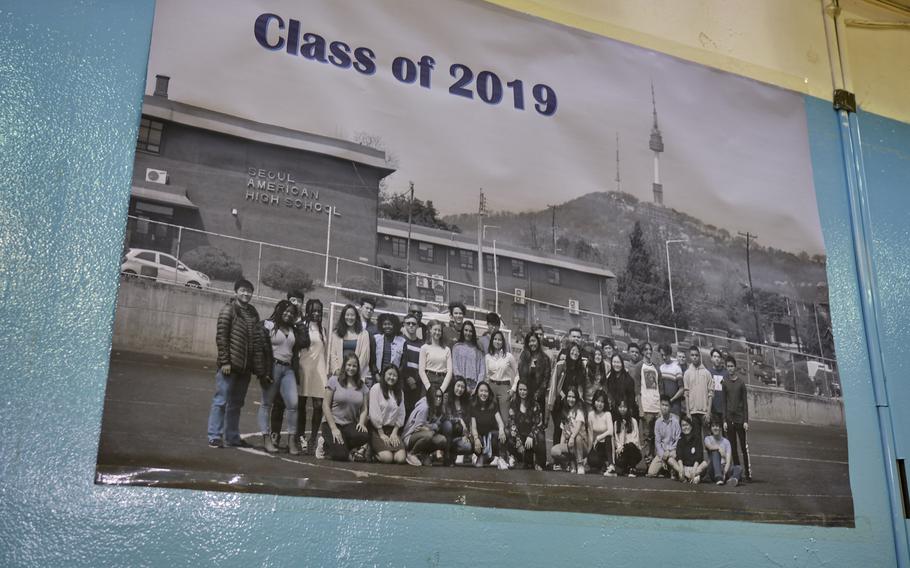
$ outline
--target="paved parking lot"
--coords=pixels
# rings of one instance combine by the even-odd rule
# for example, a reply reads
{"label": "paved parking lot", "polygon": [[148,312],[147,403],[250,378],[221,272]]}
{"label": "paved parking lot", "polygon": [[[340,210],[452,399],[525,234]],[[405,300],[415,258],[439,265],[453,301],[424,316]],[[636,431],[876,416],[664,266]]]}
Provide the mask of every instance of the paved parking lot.
{"label": "paved parking lot", "polygon": [[[755,481],[738,487],[719,487],[712,484],[686,485],[668,479],[610,478],[591,474],[583,476],[563,472],[483,469],[467,466],[445,467],[420,467],[322,461],[307,456],[271,455],[255,449],[208,449],[206,442],[206,423],[214,385],[214,366],[211,362],[114,351],[106,394],[97,470],[97,482],[361,499],[415,501],[507,508],[696,519],[716,519],[833,526],[853,526],[853,508],[848,475],[846,433],[843,429],[754,422],[748,432]],[[259,394],[258,383],[252,382],[241,419],[241,432],[255,433]],[[248,441],[258,445],[258,435],[250,435]]]}

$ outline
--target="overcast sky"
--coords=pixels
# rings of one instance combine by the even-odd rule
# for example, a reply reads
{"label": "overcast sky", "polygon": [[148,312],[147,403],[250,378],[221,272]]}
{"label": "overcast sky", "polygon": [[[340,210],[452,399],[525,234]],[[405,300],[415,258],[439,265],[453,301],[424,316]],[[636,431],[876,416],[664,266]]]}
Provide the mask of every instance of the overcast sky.
{"label": "overcast sky", "polygon": [[[757,232],[761,244],[792,251],[824,252],[810,165],[803,96],[656,53],[514,13],[473,0],[420,1],[398,0],[359,2],[354,0],[261,2],[234,0],[158,0],[146,92],[152,94],[155,74],[169,75],[171,99],[271,124],[347,139],[363,131],[377,136],[398,159],[400,169],[389,179],[392,190],[404,190],[412,179],[419,198],[432,200],[444,214],[476,211],[478,188],[484,187],[491,209],[517,211],[537,209],[595,191],[614,190],[616,134],[620,136],[622,189],[643,200],[651,200],[652,154],[648,148],[652,119],[650,83],[654,83],[665,150],[660,159],[666,204],[728,230]],[[302,21],[302,31],[374,50],[378,71],[370,76],[260,47],[253,35],[253,21],[265,11]],[[451,95],[449,65],[462,62],[474,71],[491,70],[505,82],[520,78],[525,84],[525,111],[514,110],[509,89],[498,106]],[[398,55],[416,60],[426,53],[436,60],[430,89],[399,82],[391,75],[391,62]],[[556,115],[547,118],[534,111],[530,88],[540,82],[555,88],[559,100]]]}

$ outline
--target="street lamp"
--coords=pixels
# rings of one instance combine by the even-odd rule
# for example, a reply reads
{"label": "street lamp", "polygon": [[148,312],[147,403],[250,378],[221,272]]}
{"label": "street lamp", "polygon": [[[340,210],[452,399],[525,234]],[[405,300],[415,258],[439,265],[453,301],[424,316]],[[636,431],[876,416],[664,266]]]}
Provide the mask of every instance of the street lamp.
{"label": "street lamp", "polygon": [[[499,301],[498,278],[498,267],[496,247],[496,241],[494,238],[493,243],[493,263],[494,285],[495,296],[494,297],[494,311],[499,315]],[[485,239],[486,231],[488,229],[500,229],[500,226],[488,225],[483,225],[482,230],[482,239]],[[479,270],[485,270],[482,265]],[[484,306],[480,307],[484,309]]]}
{"label": "street lamp", "polygon": [[673,324],[675,341],[678,349],[679,346],[678,331],[676,324],[674,299],[673,295],[671,266],[669,252],[669,244],[674,243],[683,243],[689,241],[686,239],[670,239],[665,241],[666,256],[668,273],[668,281],[669,293],[671,308],[671,312],[673,315]]}

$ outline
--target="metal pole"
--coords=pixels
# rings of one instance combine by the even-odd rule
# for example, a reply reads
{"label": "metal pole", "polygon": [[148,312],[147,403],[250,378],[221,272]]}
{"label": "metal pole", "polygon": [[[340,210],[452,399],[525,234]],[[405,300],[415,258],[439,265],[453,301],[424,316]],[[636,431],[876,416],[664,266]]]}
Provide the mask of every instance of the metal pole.
{"label": "metal pole", "polygon": [[494,282],[495,295],[494,306],[494,311],[499,315],[499,298],[498,275],[498,265],[496,244],[496,240],[494,238],[493,243],[493,260]]}
{"label": "metal pole", "polygon": [[258,295],[261,299],[261,290],[260,285],[261,269],[262,247],[262,242],[260,242],[258,249],[257,274],[256,289],[258,291]]}
{"label": "metal pole", "polygon": [[669,252],[669,244],[676,242],[687,242],[683,239],[671,239],[665,241],[665,246],[668,276],[668,282],[671,312],[673,316],[674,340],[678,348],[679,343],[678,332],[675,312],[675,306],[672,285],[672,279],[671,266]]}
{"label": "metal pole", "polygon": [[178,266],[175,266],[175,272],[174,276],[175,280],[175,284],[177,283],[178,279],[180,256],[181,245],[182,237],[182,231],[183,227],[181,225],[178,229],[177,245],[176,249],[175,256],[178,262]]}
{"label": "metal pole", "polygon": [[478,298],[476,298],[475,304],[483,308],[484,292],[484,279],[483,246],[483,220],[485,204],[485,200],[482,188],[481,187],[480,192],[477,222],[477,237],[478,259],[478,281],[479,285],[478,292]]}
{"label": "metal pole", "polygon": [[824,357],[824,350],[823,350],[819,324],[818,318],[817,303],[813,303],[813,308],[815,324],[819,349],[819,355]]}
{"label": "metal pole", "polygon": [[325,267],[324,282],[324,286],[328,287],[329,263],[330,248],[331,232],[331,227],[332,219],[333,215],[328,215],[327,232],[327,236],[325,258]]}
{"label": "metal pole", "polygon": [[406,271],[406,299],[409,303],[410,296],[409,295],[410,269],[410,256],[412,233],[412,211],[414,195],[414,183],[409,181],[409,189],[410,193],[408,205],[408,233],[406,247]]}

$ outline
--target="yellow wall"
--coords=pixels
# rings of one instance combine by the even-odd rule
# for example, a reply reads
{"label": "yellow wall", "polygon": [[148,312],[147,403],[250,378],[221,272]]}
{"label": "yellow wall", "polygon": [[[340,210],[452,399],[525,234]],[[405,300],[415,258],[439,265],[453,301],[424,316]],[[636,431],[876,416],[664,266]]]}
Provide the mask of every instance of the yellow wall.
{"label": "yellow wall", "polygon": [[[647,2],[636,0],[487,0],[492,3],[585,30],[829,100],[833,91],[824,22],[825,7],[831,0],[654,0]],[[850,20],[885,22],[910,22],[910,13],[881,7],[867,0],[842,0],[846,30],[847,61],[858,103],[866,110],[910,123],[910,27],[895,29],[867,29],[850,26]]]}

